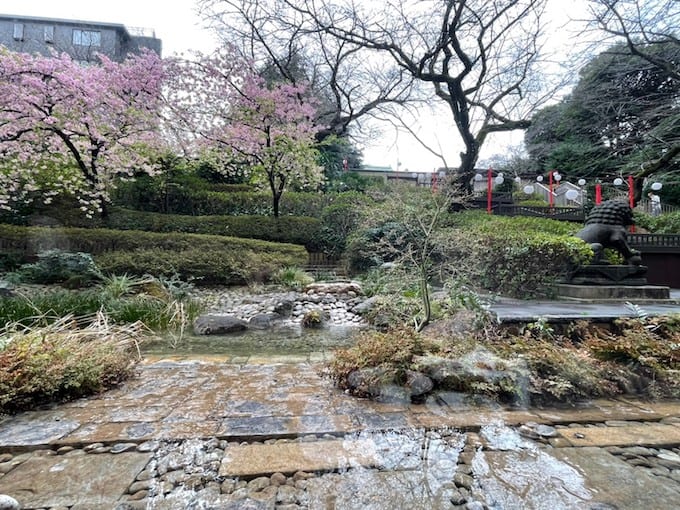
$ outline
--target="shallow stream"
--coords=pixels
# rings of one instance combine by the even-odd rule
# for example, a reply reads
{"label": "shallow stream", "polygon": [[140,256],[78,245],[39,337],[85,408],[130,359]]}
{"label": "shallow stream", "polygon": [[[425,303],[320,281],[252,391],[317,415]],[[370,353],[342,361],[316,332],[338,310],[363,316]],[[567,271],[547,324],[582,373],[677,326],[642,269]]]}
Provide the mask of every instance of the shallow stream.
{"label": "shallow stream", "polygon": [[145,354],[160,355],[178,355],[250,356],[255,355],[261,356],[299,355],[328,351],[338,348],[351,346],[354,342],[353,337],[360,329],[355,326],[331,326],[319,329],[311,329],[293,325],[272,330],[252,330],[224,335],[199,335],[189,334],[180,339],[169,335],[143,345],[142,350]]}

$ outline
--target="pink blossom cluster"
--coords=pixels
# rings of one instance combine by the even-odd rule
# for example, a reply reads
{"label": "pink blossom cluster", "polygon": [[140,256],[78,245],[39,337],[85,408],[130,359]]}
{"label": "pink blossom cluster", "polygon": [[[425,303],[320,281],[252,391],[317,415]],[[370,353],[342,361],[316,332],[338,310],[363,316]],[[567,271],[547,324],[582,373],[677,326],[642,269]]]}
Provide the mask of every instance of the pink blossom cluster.
{"label": "pink blossom cluster", "polygon": [[158,115],[164,70],[161,59],[154,52],[144,52],[119,63],[100,55],[100,65],[82,65],[65,54],[50,57],[10,52],[0,47],[0,149],[2,156],[0,164],[0,207],[10,207],[19,200],[27,200],[32,191],[41,190],[43,200],[49,202],[56,193],[65,192],[77,196],[88,216],[100,210],[106,200],[114,177],[132,174],[137,171],[154,171],[148,164],[150,154],[161,146]]}

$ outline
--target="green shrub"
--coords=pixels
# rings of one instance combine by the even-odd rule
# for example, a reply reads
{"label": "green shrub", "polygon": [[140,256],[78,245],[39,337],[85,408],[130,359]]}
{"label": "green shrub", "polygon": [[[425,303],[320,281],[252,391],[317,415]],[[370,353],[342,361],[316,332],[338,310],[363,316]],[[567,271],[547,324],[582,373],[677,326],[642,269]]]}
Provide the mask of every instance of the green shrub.
{"label": "green shrub", "polygon": [[636,212],[634,215],[635,224],[647,230],[651,233],[662,234],[676,234],[680,233],[680,211],[660,215],[655,217],[645,213]]}
{"label": "green shrub", "polygon": [[453,247],[447,255],[467,281],[473,281],[485,289],[505,295],[525,299],[554,296],[555,289],[554,284],[577,265],[589,261],[592,256],[592,251],[588,244],[573,236],[548,234],[540,231],[518,231],[507,227],[503,230],[493,232],[475,231],[450,231],[451,241],[448,245]]}
{"label": "green shrub", "polygon": [[17,329],[10,327],[0,331],[0,413],[15,412],[31,408],[44,403],[76,398],[105,390],[120,383],[134,374],[134,366],[137,361],[137,344],[142,338],[142,328],[128,326],[124,328],[103,324],[88,328],[78,328],[71,317],[67,317],[49,326]]}
{"label": "green shrub", "polygon": [[186,280],[193,278],[202,283],[245,283],[249,281],[264,281],[278,268],[288,266],[304,266],[309,257],[303,247],[295,245],[229,237],[192,234],[171,234],[101,229],[22,227],[16,226],[0,225],[0,249],[23,251],[26,257],[44,249],[55,248],[91,253],[98,267],[105,274],[128,274],[140,276],[147,274],[170,276],[177,274]]}
{"label": "green shrub", "polygon": [[[147,212],[116,208],[112,210],[105,223],[107,228],[122,230],[137,230],[153,232],[178,232],[228,236],[302,245],[311,251],[319,251],[320,219],[309,217],[283,216],[276,218],[269,216],[195,216]],[[91,226],[84,222],[80,226],[86,227]]]}
{"label": "green shrub", "polygon": [[321,216],[321,225],[318,237],[318,244],[320,248],[327,256],[337,259],[344,253],[347,245],[348,238],[353,231],[358,227],[361,217],[361,206],[366,204],[367,197],[358,193],[346,193],[338,196],[334,202],[323,209]]}
{"label": "green shrub", "polygon": [[49,284],[59,282],[74,287],[82,286],[98,278],[98,270],[90,254],[81,252],[72,253],[56,249],[41,252],[37,254],[38,259],[36,263],[23,265],[18,271],[22,280],[35,283]]}

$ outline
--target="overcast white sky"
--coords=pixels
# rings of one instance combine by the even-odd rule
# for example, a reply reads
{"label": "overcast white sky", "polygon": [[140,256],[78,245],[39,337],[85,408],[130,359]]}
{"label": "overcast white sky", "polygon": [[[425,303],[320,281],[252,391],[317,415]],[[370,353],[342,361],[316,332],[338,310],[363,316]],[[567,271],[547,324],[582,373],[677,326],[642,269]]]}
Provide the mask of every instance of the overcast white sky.
{"label": "overcast white sky", "polygon": [[[79,0],[0,0],[0,13],[118,23],[131,27],[151,28],[162,41],[164,57],[193,48],[207,53],[215,47],[215,40],[208,31],[203,29],[196,13],[194,0],[115,0],[111,1]],[[393,129],[387,128],[377,137],[374,145],[364,147],[364,164],[391,166],[396,169],[399,161],[401,170],[422,171],[431,171],[443,165],[441,160],[432,155],[406,134],[395,135]],[[431,145],[443,147],[449,166],[456,166],[459,162],[460,147],[450,141],[458,138],[447,114],[434,119],[426,115],[420,119],[418,128]],[[587,0],[550,0],[553,5],[555,42],[562,41],[571,47],[573,34],[562,25],[572,17],[578,17]],[[503,138],[490,139],[481,156],[488,157],[497,152],[503,152],[503,145],[521,143],[522,133],[514,133]]]}

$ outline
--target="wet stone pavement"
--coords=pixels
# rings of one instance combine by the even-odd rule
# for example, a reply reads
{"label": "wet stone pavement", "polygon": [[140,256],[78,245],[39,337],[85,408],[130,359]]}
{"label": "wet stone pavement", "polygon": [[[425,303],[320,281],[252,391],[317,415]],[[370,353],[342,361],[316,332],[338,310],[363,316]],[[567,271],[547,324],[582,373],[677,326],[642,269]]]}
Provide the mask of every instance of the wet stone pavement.
{"label": "wet stone pavement", "polygon": [[512,409],[466,406],[458,394],[441,394],[418,406],[407,402],[371,402],[346,395],[321,376],[317,356],[304,360],[285,359],[157,360],[142,364],[138,378],[102,395],[1,419],[0,424],[0,493],[16,498],[23,509],[80,510],[171,509],[323,510],[340,509],[571,509],[610,510],[679,508],[680,491],[680,401],[646,402],[629,399],[593,401],[566,409]]}

